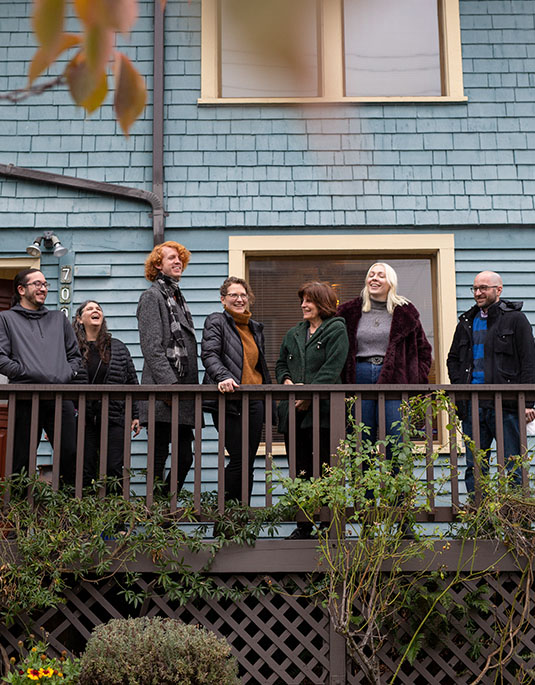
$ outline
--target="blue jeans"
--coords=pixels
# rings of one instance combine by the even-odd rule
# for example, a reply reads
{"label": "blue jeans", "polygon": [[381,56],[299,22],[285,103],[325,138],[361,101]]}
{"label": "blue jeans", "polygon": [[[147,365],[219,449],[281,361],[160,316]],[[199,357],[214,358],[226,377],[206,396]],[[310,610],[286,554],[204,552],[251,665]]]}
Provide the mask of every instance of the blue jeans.
{"label": "blue jeans", "polygon": [[[369,429],[369,438],[373,444],[377,439],[379,421],[378,414],[378,401],[364,399],[362,402],[362,421]],[[401,432],[399,423],[394,426],[391,425],[401,420],[400,411],[401,402],[398,400],[385,400],[385,417],[386,435],[394,436],[399,438]],[[375,365],[369,362],[357,362],[356,367],[356,384],[376,384],[378,379],[383,365]],[[386,454],[387,458],[391,460],[391,446],[387,444]]]}
{"label": "blue jeans", "polygon": [[[520,437],[518,417],[517,413],[503,410],[504,461],[509,472],[513,469],[513,464],[510,460],[511,456],[520,455]],[[481,450],[489,450],[493,441],[496,437],[495,408],[480,406],[479,411],[480,445]],[[474,456],[466,444],[466,461],[465,484],[468,493],[473,493],[475,488],[474,475]],[[463,432],[470,437],[473,437],[472,428],[472,412],[471,405],[469,405],[467,418],[463,421]],[[489,459],[487,453],[481,463],[482,473],[488,473],[489,467]],[[512,476],[515,484],[520,485],[522,481],[521,471],[517,469]]]}

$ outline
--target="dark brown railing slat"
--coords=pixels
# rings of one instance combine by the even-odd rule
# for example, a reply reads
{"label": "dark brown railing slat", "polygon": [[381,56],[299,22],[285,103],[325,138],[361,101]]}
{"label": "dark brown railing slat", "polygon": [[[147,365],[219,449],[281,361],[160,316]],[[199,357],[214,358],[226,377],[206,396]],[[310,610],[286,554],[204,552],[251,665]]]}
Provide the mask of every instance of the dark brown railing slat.
{"label": "dark brown railing slat", "polygon": [[[75,496],[83,497],[83,468],[87,402],[101,402],[101,424],[99,476],[107,472],[107,454],[111,446],[109,442],[109,406],[114,399],[123,400],[125,408],[123,478],[123,495],[130,497],[132,450],[131,424],[134,402],[143,401],[148,403],[147,440],[146,505],[153,503],[155,479],[162,473],[155,473],[154,456],[157,402],[164,401],[171,404],[171,512],[180,506],[175,487],[181,458],[179,447],[180,427],[179,409],[181,400],[192,401],[195,407],[194,467],[187,480],[197,513],[201,508],[201,493],[205,488],[202,451],[204,432],[209,437],[208,428],[203,429],[203,401],[208,400],[218,403],[219,415],[217,454],[217,505],[220,512],[224,513],[225,413],[228,397],[217,392],[216,386],[189,385],[171,386],[61,386],[16,385],[0,387],[0,401],[8,401],[5,469],[8,477],[13,471],[17,409],[22,405],[28,416],[29,443],[28,472],[36,473],[39,414],[43,402],[52,402],[55,409],[53,429],[52,486],[59,489],[67,465],[61,465],[62,419],[62,402],[76,400],[79,413],[76,431]],[[295,408],[295,401],[303,399],[310,401],[312,418],[312,453],[311,474],[317,478],[321,473],[321,404],[325,397],[330,403],[330,453],[335,464],[338,443],[346,434],[345,396],[357,396],[353,409],[356,422],[360,423],[362,418],[362,398],[376,401],[378,406],[378,439],[385,440],[389,429],[386,420],[386,403],[439,389],[446,391],[453,403],[466,403],[472,411],[472,438],[477,452],[481,443],[481,428],[479,424],[479,404],[484,402],[494,407],[496,419],[496,460],[500,471],[507,470],[503,423],[505,408],[515,401],[521,438],[521,454],[527,450],[525,405],[535,400],[535,389],[528,386],[442,386],[356,385],[243,386],[232,396],[242,407],[240,435],[234,437],[242,443],[241,498],[247,503],[249,495],[249,409],[251,402],[264,401],[265,426],[265,458],[256,462],[256,486],[265,479],[265,488],[255,490],[254,506],[270,506],[275,499],[270,489],[273,450],[277,450],[273,425],[273,402],[288,401],[288,453],[283,461],[283,468],[288,467],[291,477],[297,476],[296,452],[297,428],[300,415]],[[443,417],[435,420],[441,432],[438,437],[433,435],[433,421],[429,412],[425,422],[425,476],[428,494],[435,521],[455,521],[455,514],[464,504],[463,467],[459,469],[459,453],[463,448],[455,424],[450,427],[448,436],[442,435]],[[437,500],[433,454],[441,445],[448,444],[449,467],[451,471],[450,504]],[[481,496],[481,468],[475,464],[476,503]],[[528,471],[522,470],[523,485],[527,487]],[[418,520],[429,520],[429,514],[421,513]],[[319,515],[323,520],[329,514],[323,509]],[[449,494],[440,490],[441,499]],[[455,420],[446,417],[453,425]]]}
{"label": "dark brown railing slat", "polygon": [[80,393],[78,397],[78,414],[77,427],[76,450],[76,463],[75,486],[75,496],[79,498],[82,496],[83,480],[83,468],[85,456],[85,439],[86,411],[86,393]]}
{"label": "dark brown railing slat", "polygon": [[124,433],[123,437],[124,441],[123,450],[123,460],[122,483],[123,496],[126,500],[130,499],[131,445],[131,430],[133,410],[133,403],[132,396],[129,392],[125,398]]}

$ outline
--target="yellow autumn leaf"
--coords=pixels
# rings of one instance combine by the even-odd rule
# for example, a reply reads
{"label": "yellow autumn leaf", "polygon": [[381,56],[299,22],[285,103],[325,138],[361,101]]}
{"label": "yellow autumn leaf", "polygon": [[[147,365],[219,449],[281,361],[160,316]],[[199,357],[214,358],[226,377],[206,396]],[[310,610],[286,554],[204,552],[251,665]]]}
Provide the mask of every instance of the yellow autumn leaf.
{"label": "yellow autumn leaf", "polygon": [[80,20],[83,23],[87,25],[90,23],[91,17],[91,0],[75,0],[74,3],[75,10]]}
{"label": "yellow autumn leaf", "polygon": [[35,0],[32,21],[33,30],[40,45],[44,50],[53,50],[63,34],[63,30],[65,10],[65,0]]}
{"label": "yellow autumn leaf", "polygon": [[140,73],[136,70],[129,58],[124,54],[117,52],[115,60],[115,98],[114,103],[117,119],[125,135],[128,136],[131,125],[135,122],[142,112],[146,103],[147,95],[144,80]]}
{"label": "yellow autumn leaf", "polygon": [[42,47],[39,47],[33,56],[28,73],[29,87],[36,78],[48,68],[58,57],[64,51],[81,43],[82,37],[76,34],[63,34],[53,50],[46,50]]}
{"label": "yellow autumn leaf", "polygon": [[108,29],[100,25],[94,25],[88,27],[85,34],[85,51],[87,67],[97,74],[104,70],[111,56],[113,49],[114,33]]}
{"label": "yellow autumn leaf", "polygon": [[71,95],[76,104],[84,108],[90,114],[101,105],[108,91],[107,84],[107,79],[105,71],[97,74],[88,68],[84,54],[80,51],[71,61],[65,70],[65,74]]}

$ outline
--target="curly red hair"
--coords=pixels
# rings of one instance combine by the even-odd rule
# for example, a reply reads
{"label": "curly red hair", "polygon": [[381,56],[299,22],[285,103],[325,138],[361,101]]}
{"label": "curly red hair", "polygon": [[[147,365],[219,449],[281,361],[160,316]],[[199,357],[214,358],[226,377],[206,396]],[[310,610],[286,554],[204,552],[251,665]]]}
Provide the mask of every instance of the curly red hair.
{"label": "curly red hair", "polygon": [[178,242],[172,241],[166,241],[166,242],[156,245],[145,261],[145,276],[147,280],[152,281],[156,279],[163,256],[163,248],[168,247],[176,250],[182,263],[184,270],[190,260],[191,252]]}

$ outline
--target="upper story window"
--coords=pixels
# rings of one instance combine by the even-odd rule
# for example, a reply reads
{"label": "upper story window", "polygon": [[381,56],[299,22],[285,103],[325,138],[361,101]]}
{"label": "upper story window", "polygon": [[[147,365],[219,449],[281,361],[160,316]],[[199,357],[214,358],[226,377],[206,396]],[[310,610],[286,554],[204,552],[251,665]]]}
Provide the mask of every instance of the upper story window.
{"label": "upper story window", "polygon": [[242,102],[247,103],[264,102],[425,101],[464,100],[463,90],[459,14],[459,0],[202,0],[202,89],[200,103]]}

